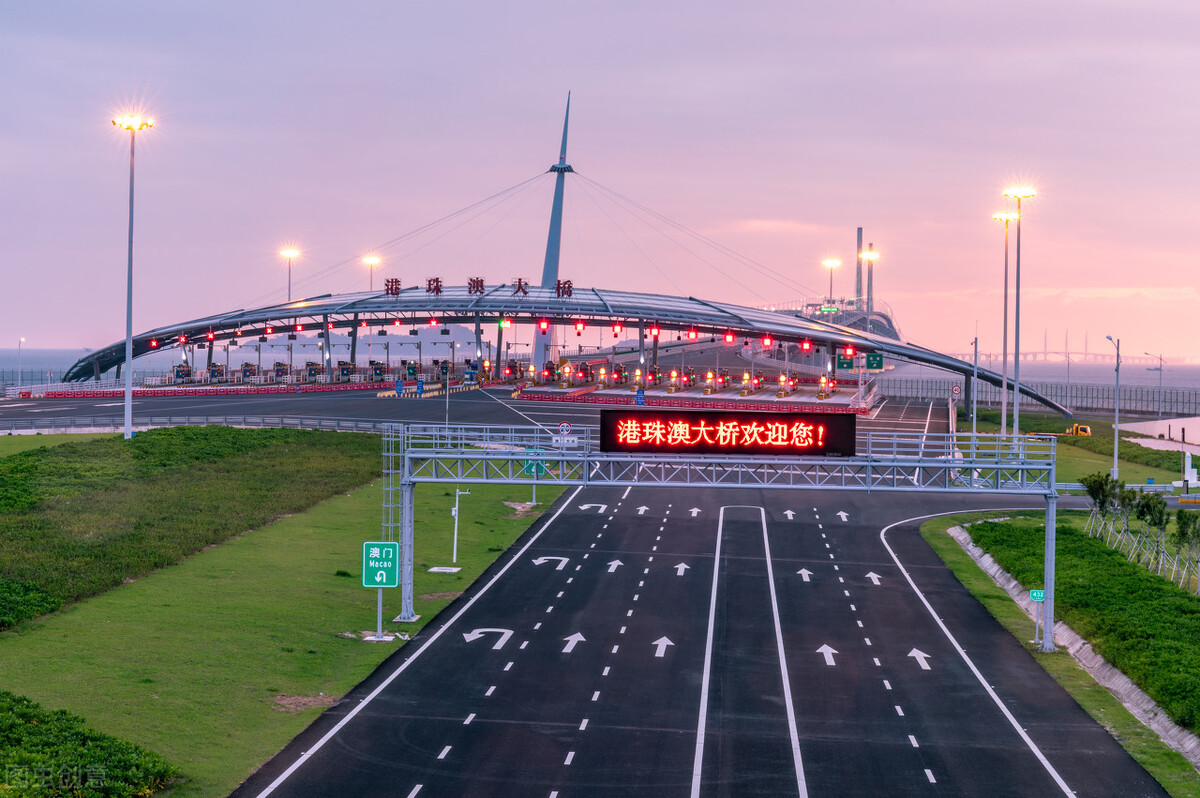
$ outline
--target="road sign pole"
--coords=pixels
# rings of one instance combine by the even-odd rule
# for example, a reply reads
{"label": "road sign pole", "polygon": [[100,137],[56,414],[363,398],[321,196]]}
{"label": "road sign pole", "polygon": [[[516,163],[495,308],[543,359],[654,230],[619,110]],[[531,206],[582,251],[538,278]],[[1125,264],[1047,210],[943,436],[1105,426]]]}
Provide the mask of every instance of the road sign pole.
{"label": "road sign pole", "polygon": [[[406,473],[401,489],[402,513],[401,536],[401,590],[402,594],[401,613],[396,619],[397,622],[412,622],[419,619],[414,610],[413,583],[414,562],[413,553],[414,505],[414,485]],[[407,457],[405,467],[407,471]]]}
{"label": "road sign pole", "polygon": [[[1043,620],[1041,648],[1043,652],[1055,652],[1053,635],[1054,621],[1056,518],[1057,495],[1049,492],[1046,497],[1045,529],[1044,582],[1045,599],[1042,606]],[[1054,470],[1050,472],[1049,484],[1053,486]]]}
{"label": "road sign pole", "polygon": [[377,621],[376,640],[383,640],[383,631],[382,627],[383,621],[383,589],[379,588],[377,591]]}

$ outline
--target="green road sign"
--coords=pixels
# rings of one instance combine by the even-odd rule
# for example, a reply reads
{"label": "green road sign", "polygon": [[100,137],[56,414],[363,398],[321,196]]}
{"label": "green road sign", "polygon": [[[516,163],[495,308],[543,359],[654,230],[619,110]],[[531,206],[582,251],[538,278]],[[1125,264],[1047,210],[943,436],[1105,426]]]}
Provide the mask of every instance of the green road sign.
{"label": "green road sign", "polygon": [[[542,476],[546,474],[548,469],[547,465],[544,461],[536,460],[529,460],[524,461],[522,469],[524,474],[528,476]],[[536,455],[544,453],[540,450],[530,450],[528,454]]]}
{"label": "green road sign", "polygon": [[1045,598],[1045,594],[1044,590],[1038,589],[1031,589],[1030,592],[1030,597],[1031,601],[1036,602],[1044,602]]}
{"label": "green road sign", "polygon": [[842,369],[851,369],[854,367],[853,358],[843,356],[840,353],[837,357],[837,368]]}
{"label": "green road sign", "polygon": [[399,544],[394,541],[369,541],[363,543],[363,586],[371,588],[394,588],[399,586]]}
{"label": "green road sign", "polygon": [[883,353],[869,353],[865,355],[866,361],[866,369],[880,370],[883,369]]}

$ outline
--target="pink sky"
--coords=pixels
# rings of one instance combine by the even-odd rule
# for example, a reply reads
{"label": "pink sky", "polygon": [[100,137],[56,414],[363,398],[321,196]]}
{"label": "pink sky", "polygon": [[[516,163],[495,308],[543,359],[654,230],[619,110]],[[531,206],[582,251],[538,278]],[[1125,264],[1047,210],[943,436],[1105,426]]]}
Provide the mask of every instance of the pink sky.
{"label": "pink sky", "polygon": [[[1000,350],[1002,227],[990,215],[1007,207],[1000,191],[1014,180],[1034,184],[1040,195],[1026,206],[1023,234],[1023,349],[1060,348],[1068,330],[1073,349],[1100,349],[1106,334],[1121,338],[1123,351],[1195,357],[1200,324],[1195,227],[1200,156],[1200,5],[1181,2],[852,3],[551,3],[105,3],[7,4],[0,12],[0,66],[7,102],[0,120],[3,286],[0,347],[101,347],[124,336],[128,140],[108,124],[112,114],[137,104],[158,122],[138,143],[134,327],[139,329],[284,299],[286,275],[277,250],[292,241],[305,253],[294,265],[297,295],[364,290],[368,279],[357,258],[387,241],[542,172],[556,160],[566,92],[573,91],[569,162],[583,175],[784,275],[782,281],[706,254],[707,264],[601,201],[598,190],[578,180],[568,183],[562,274],[580,285],[671,293],[757,305],[827,292],[826,257],[851,261],[857,225],[880,252],[875,285],[908,339],[945,351],[967,351],[977,325],[982,350]],[[376,279],[397,275],[408,284],[482,276],[490,283],[540,276],[552,185],[546,178],[513,202],[419,250],[409,244],[388,249]],[[853,269],[835,274],[835,295],[853,293]]]}

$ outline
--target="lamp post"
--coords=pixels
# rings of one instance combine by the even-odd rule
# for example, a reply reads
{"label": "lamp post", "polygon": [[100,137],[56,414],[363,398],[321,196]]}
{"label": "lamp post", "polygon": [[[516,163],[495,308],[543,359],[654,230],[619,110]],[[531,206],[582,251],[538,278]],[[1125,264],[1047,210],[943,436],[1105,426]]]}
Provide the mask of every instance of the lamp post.
{"label": "lamp post", "polygon": [[377,256],[373,255],[369,255],[362,258],[363,263],[368,266],[369,272],[369,290],[373,292],[373,269],[380,264],[382,260]]}
{"label": "lamp post", "polygon": [[841,260],[834,258],[823,260],[822,265],[828,268],[830,276],[829,285],[829,304],[832,308],[833,302],[833,273],[835,269],[841,265]]}
{"label": "lamp post", "polygon": [[125,440],[132,437],[132,366],[133,354],[132,331],[133,270],[134,197],[134,148],[136,133],[151,128],[154,123],[154,119],[143,119],[138,116],[126,116],[111,120],[114,126],[129,131],[130,135],[129,223],[128,245],[126,337],[125,358],[124,436]]}
{"label": "lamp post", "polygon": [[1004,192],[1004,196],[1015,198],[1017,202],[1017,220],[1015,282],[1014,354],[1014,409],[1013,432],[1014,436],[1019,435],[1020,383],[1019,379],[1020,363],[1020,311],[1021,289],[1021,200],[1035,197],[1036,191],[1031,187],[1025,186],[1011,187]]}
{"label": "lamp post", "polygon": [[452,552],[452,563],[457,563],[458,526],[459,508],[459,497],[462,495],[470,495],[470,490],[459,490],[456,485],[455,492],[455,504],[453,513],[454,519],[453,549]]}
{"label": "lamp post", "polygon": [[291,303],[291,281],[292,261],[300,255],[299,249],[291,248],[285,248],[278,253],[287,260],[288,274],[288,286],[287,301]]}
{"label": "lamp post", "polygon": [[1007,355],[1008,333],[1008,288],[1009,282],[1008,275],[1009,253],[1009,223],[1017,218],[1017,214],[1011,213],[994,213],[993,219],[1004,222],[1004,279],[1003,302],[1002,346],[1001,427],[1000,433],[1002,437],[1007,434],[1008,366]]}
{"label": "lamp post", "polygon": [[18,365],[17,384],[18,390],[22,385],[22,346],[26,339],[24,337],[20,337],[18,341]]}
{"label": "lamp post", "polygon": [[1161,418],[1163,411],[1163,357],[1161,354],[1155,355],[1148,352],[1143,353],[1148,356],[1157,358],[1158,362],[1159,379],[1158,394],[1159,401],[1158,405],[1158,417]]}
{"label": "lamp post", "polygon": [[1113,343],[1116,349],[1116,354],[1114,410],[1114,433],[1113,456],[1113,464],[1111,472],[1111,476],[1115,480],[1119,479],[1118,456],[1119,430],[1119,389],[1120,385],[1119,378],[1119,373],[1121,361],[1120,350],[1120,342],[1119,338],[1114,340],[1111,335],[1105,337]]}

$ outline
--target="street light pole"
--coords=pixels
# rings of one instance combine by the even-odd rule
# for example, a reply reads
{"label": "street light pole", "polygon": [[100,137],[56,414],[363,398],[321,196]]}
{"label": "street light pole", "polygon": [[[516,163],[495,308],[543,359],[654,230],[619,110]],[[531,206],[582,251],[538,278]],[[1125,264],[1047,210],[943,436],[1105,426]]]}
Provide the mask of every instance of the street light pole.
{"label": "street light pole", "polygon": [[292,264],[293,260],[299,256],[300,252],[294,248],[285,248],[278,253],[286,259],[288,267],[288,285],[287,301],[291,303],[291,280]]}
{"label": "street light pole", "polygon": [[1110,335],[1105,337],[1116,347],[1116,354],[1114,410],[1114,433],[1112,477],[1115,481],[1119,478],[1118,457],[1119,429],[1119,408],[1120,392],[1119,372],[1121,363],[1120,348],[1120,339],[1114,339]]}
{"label": "street light pole", "polygon": [[24,337],[20,337],[18,341],[18,365],[17,384],[18,390],[22,385],[22,346],[26,339]]}
{"label": "street light pole", "polygon": [[111,120],[113,125],[130,132],[129,222],[128,233],[127,303],[126,326],[124,411],[124,439],[132,438],[132,366],[133,354],[132,331],[133,273],[134,201],[134,150],[136,133],[150,128],[154,125],[154,119],[143,119],[137,116],[128,116]]}
{"label": "street light pole", "polygon": [[1017,215],[1010,213],[994,213],[993,219],[1004,222],[1004,274],[1003,303],[1002,344],[1001,428],[1000,433],[1002,437],[1007,434],[1008,374],[1007,347],[1008,343],[1008,289],[1009,281],[1008,277],[1009,255],[1009,224]]}
{"label": "street light pole", "polygon": [[1021,394],[1019,377],[1020,365],[1020,326],[1021,278],[1021,211],[1022,199],[1033,198],[1037,192],[1031,187],[1022,186],[1008,189],[1004,195],[1017,199],[1016,263],[1015,268],[1015,307],[1014,330],[1014,412],[1013,431],[1014,437],[1019,435],[1019,411]]}
{"label": "street light pole", "polygon": [[1163,358],[1162,354],[1154,355],[1148,352],[1143,353],[1150,357],[1156,357],[1158,360],[1159,381],[1158,392],[1159,403],[1158,404],[1158,417],[1161,418],[1163,411]]}
{"label": "street light pole", "polygon": [[455,491],[454,524],[452,559],[452,563],[457,563],[457,557],[458,529],[459,505],[459,497],[462,495],[470,495],[470,490],[459,490],[456,485]]}
{"label": "street light pole", "polygon": [[822,265],[828,268],[830,277],[829,284],[829,306],[833,307],[833,273],[836,268],[841,265],[841,260],[834,258],[823,260]]}

